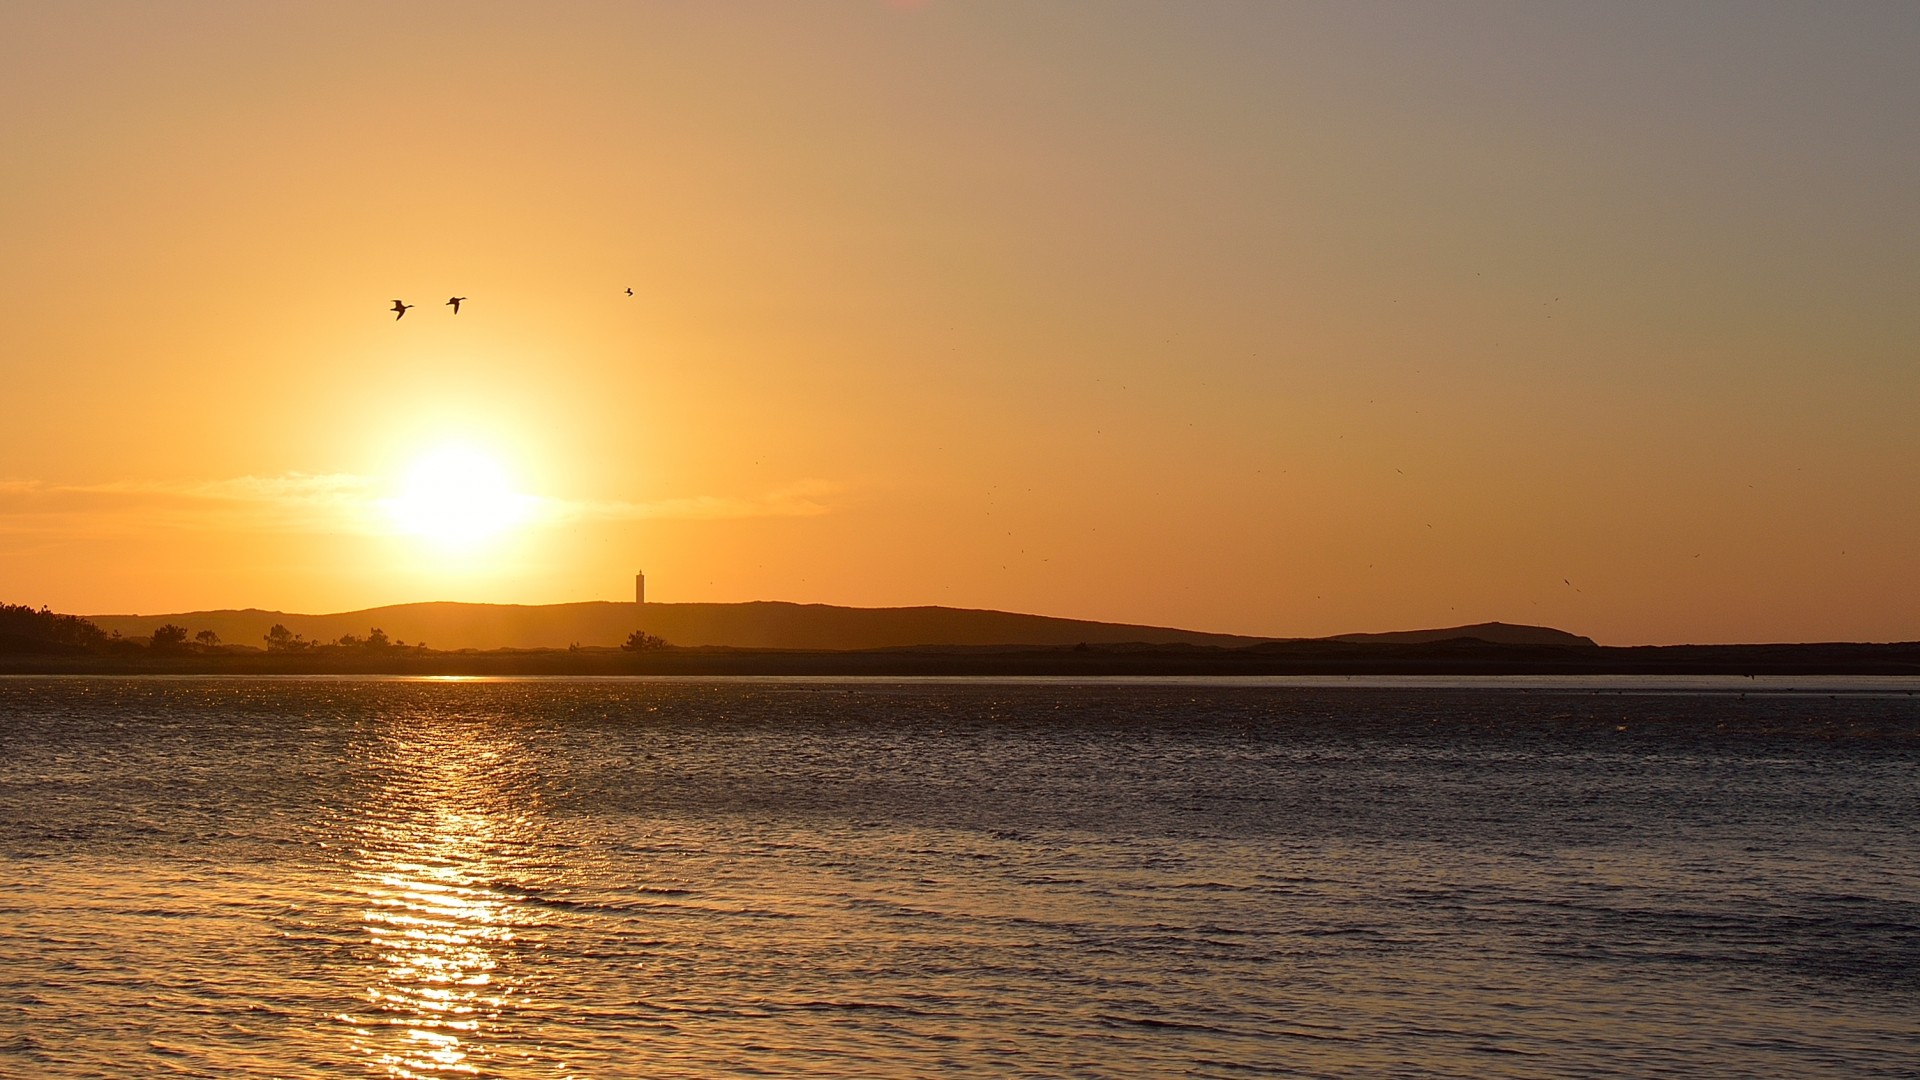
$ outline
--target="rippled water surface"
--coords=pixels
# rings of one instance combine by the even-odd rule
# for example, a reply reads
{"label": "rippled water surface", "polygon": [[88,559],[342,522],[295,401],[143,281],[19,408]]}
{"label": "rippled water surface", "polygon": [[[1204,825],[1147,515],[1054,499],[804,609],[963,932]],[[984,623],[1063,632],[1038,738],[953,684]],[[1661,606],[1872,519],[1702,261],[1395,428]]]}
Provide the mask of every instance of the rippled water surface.
{"label": "rippled water surface", "polygon": [[1912,1076],[1920,1073],[1920,704],[1907,683],[1745,696],[1717,686],[1635,694],[1549,686],[1441,687],[1121,683],[0,679],[0,1076],[920,1076],[949,1072],[1018,1076],[1458,1075]]}

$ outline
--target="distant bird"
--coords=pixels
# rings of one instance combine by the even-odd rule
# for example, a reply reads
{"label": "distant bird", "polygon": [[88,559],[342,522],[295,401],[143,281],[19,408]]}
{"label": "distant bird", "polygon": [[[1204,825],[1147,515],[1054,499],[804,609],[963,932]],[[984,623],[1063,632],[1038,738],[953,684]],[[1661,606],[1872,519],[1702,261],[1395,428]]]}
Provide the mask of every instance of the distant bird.
{"label": "distant bird", "polygon": [[406,304],[397,299],[393,301],[392,309],[396,314],[396,321],[404,316],[407,310],[415,305]]}
{"label": "distant bird", "polygon": [[461,302],[467,298],[454,296],[448,299],[445,304],[453,306],[453,314],[458,315]]}
{"label": "distant bird", "polygon": [[630,297],[634,295],[634,290],[630,287],[625,289],[625,294]]}

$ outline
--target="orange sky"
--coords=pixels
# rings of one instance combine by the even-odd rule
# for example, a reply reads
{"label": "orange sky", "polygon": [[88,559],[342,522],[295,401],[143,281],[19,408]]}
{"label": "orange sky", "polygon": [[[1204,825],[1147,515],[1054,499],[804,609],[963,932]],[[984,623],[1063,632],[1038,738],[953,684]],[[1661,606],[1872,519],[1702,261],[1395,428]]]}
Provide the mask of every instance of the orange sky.
{"label": "orange sky", "polygon": [[[865,605],[941,603],[1281,636],[1502,620],[1554,624],[1611,643],[1920,637],[1920,206],[1919,11],[1910,5],[1434,5],[875,3],[10,4],[0,9],[0,600],[97,613],[250,606],[319,612],[430,598],[533,603],[625,597],[638,567],[657,601],[779,599]],[[447,446],[492,462],[527,512],[456,544],[402,527],[409,470]]]}

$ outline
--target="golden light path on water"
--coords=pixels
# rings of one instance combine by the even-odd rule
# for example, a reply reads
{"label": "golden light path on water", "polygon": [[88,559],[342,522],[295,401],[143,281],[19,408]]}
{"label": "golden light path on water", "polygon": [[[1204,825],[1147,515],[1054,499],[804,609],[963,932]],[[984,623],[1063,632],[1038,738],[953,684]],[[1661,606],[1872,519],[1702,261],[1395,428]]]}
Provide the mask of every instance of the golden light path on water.
{"label": "golden light path on water", "polygon": [[1110,684],[780,683],[167,679],[0,682],[0,1077],[573,1078],[764,1076],[882,1080],[961,1073],[1013,1077],[1577,1075],[1912,1077],[1920,985],[1919,701],[1906,687],[1855,693],[1589,693]]}
{"label": "golden light path on water", "polygon": [[389,776],[376,790],[364,816],[357,886],[365,901],[364,926],[377,962],[369,971],[365,1012],[341,1017],[354,1034],[355,1050],[386,1075],[407,1079],[480,1074],[489,1055],[488,1030],[512,1004],[519,987],[502,973],[502,951],[512,946],[518,929],[532,921],[531,913],[493,885],[511,875],[511,852],[527,841],[528,819],[513,812],[500,785],[512,749],[476,725],[431,723],[396,725],[384,734],[377,753]]}

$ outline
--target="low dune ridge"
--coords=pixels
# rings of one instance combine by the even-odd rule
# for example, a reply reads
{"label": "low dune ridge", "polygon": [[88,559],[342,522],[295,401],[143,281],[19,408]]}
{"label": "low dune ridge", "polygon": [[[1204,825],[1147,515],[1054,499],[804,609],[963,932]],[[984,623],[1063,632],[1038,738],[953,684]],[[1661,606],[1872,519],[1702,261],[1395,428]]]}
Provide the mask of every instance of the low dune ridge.
{"label": "low dune ridge", "polygon": [[934,606],[867,608],[771,601],[736,603],[656,603],[590,602],[544,605],[510,605],[451,602],[412,603],[328,614],[305,614],[257,609],[217,610],[148,615],[99,615],[87,617],[103,630],[143,639],[165,624],[216,632],[224,644],[261,646],[270,628],[278,624],[310,641],[331,642],[347,634],[363,638],[376,627],[394,641],[447,650],[526,649],[615,646],[639,629],[678,646],[721,646],[748,649],[848,650],[947,646],[1198,645],[1231,648],[1309,640],[1362,644],[1403,645],[1474,639],[1500,645],[1594,646],[1591,639],[1554,628],[1493,622],[1438,629],[1349,634],[1323,639],[1266,638],[1147,625],[1103,622],[990,610]]}
{"label": "low dune ridge", "polygon": [[1420,644],[1451,640],[1470,639],[1505,645],[1538,645],[1593,646],[1597,644],[1592,639],[1550,627],[1504,623],[1496,621],[1445,628],[1377,633],[1353,633],[1333,636],[1325,640],[1354,643],[1401,644]]}
{"label": "low dune ridge", "polygon": [[1245,646],[1269,639],[1153,626],[1100,622],[987,610],[934,607],[865,608],[762,601],[742,603],[646,603],[589,602],[548,605],[507,605],[442,602],[403,604],[341,613],[315,615],[253,609],[203,611],[153,615],[89,615],[103,630],[141,639],[169,622],[193,633],[210,628],[227,644],[259,646],[275,624],[312,641],[331,641],[348,634],[363,637],[376,626],[394,640],[448,650],[618,645],[638,629],[680,646],[729,646],[741,648],[838,650],[951,645],[1059,645],[1128,643]]}

